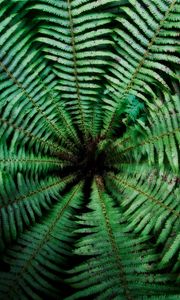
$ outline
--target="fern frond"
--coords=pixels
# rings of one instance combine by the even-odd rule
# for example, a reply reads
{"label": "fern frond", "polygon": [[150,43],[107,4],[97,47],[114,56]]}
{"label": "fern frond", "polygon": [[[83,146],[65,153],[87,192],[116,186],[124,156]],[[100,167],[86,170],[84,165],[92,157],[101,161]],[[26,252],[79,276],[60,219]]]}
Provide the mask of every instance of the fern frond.
{"label": "fern frond", "polygon": [[[17,244],[8,250],[5,259],[11,266],[11,273],[0,272],[0,288],[1,296],[5,299],[26,299],[27,297],[31,297],[31,299],[42,299],[42,295],[57,299],[55,294],[60,291],[53,284],[60,281],[59,275],[63,277],[63,269],[65,262],[64,256],[69,257],[71,254],[71,248],[70,244],[73,239],[73,234],[74,222],[70,219],[70,215],[74,212],[74,208],[78,208],[81,204],[82,198],[82,183],[78,183],[66,196],[62,198],[55,205],[49,215],[40,223],[35,225],[28,231],[21,235],[17,242]],[[23,252],[19,251],[23,248]]]}
{"label": "fern frond", "polygon": [[86,237],[82,237],[77,244],[75,254],[89,256],[91,257],[71,271],[73,277],[69,280],[75,288],[82,289],[66,299],[78,299],[90,296],[94,299],[140,299],[147,295],[151,296],[156,295],[168,294],[168,287],[163,284],[167,279],[167,275],[153,274],[153,266],[157,259],[157,255],[152,248],[147,248],[149,237],[146,235],[138,237],[132,234],[126,233],[126,226],[121,223],[121,215],[117,208],[112,207],[113,202],[109,195],[103,191],[97,180],[92,187],[91,201],[88,206],[92,211],[83,215],[78,223],[86,226],[79,231],[83,233],[89,233]]}
{"label": "fern frond", "polygon": [[35,10],[37,15],[39,11],[44,11],[44,15],[36,18],[40,23],[38,31],[40,36],[37,39],[40,43],[45,45],[43,49],[46,57],[54,62],[54,72],[59,78],[59,84],[58,89],[61,93],[62,99],[81,131],[88,135],[91,130],[90,125],[91,115],[94,106],[99,105],[99,91],[101,87],[99,82],[104,72],[102,66],[108,64],[111,54],[106,47],[112,44],[109,36],[112,30],[102,27],[107,25],[111,20],[113,14],[106,12],[101,13],[96,13],[95,9],[102,7],[112,1],[106,0],[98,2],[88,1],[88,3],[82,1],[79,3],[75,1],[68,1],[62,4],[55,1],[43,1],[46,3],[39,3],[31,6],[31,9]]}
{"label": "fern frond", "polygon": [[[146,156],[150,165],[159,164],[160,169],[163,170],[164,166],[164,161],[168,160],[170,168],[177,174],[179,173],[179,149],[180,137],[179,114],[180,114],[179,107],[179,95],[171,96],[165,93],[162,102],[156,99],[156,105],[151,104],[151,109],[149,109],[149,115],[147,119],[147,124],[145,125],[141,120],[137,121],[137,126],[130,127],[126,135],[128,136],[116,140],[110,148],[109,152],[112,158],[116,156],[116,163],[124,158],[127,160],[130,156],[133,161],[133,157],[137,162],[144,156]],[[114,148],[114,156],[111,155]],[[112,161],[110,157],[108,162]]]}
{"label": "fern frond", "polygon": [[9,138],[11,141],[11,148],[14,148],[19,146],[19,144],[23,146],[24,145],[28,142],[29,143],[29,147],[33,147],[34,146],[36,154],[40,151],[47,153],[48,152],[57,156],[61,158],[69,160],[70,159],[74,160],[76,156],[74,155],[70,152],[66,150],[66,148],[60,145],[54,141],[49,141],[48,139],[51,134],[51,132],[47,132],[45,138],[44,135],[44,130],[43,126],[41,132],[39,132],[36,136],[37,128],[34,128],[34,130],[28,128],[28,129],[23,128],[22,126],[18,126],[18,124],[13,122],[10,118],[10,120],[0,118],[0,122],[3,126],[0,127],[1,141],[6,141],[6,143]]}
{"label": "fern frond", "polygon": [[108,80],[107,88],[108,98],[111,104],[105,106],[107,111],[106,114],[103,134],[107,135],[111,129],[118,105],[123,101],[127,99],[129,94],[137,96],[144,101],[149,102],[148,97],[149,93],[153,94],[152,89],[153,85],[167,89],[169,88],[165,76],[177,77],[176,73],[169,67],[169,63],[179,63],[179,59],[176,55],[179,49],[178,34],[180,16],[178,12],[179,10],[179,1],[175,0],[167,1],[159,1],[143,0],[141,4],[136,0],[130,0],[131,6],[122,8],[126,16],[117,18],[118,26],[114,33],[115,45],[116,45],[114,61],[110,70],[110,74],[105,76]]}
{"label": "fern frond", "polygon": [[5,171],[12,174],[13,175],[17,174],[19,172],[28,174],[47,174],[49,171],[63,169],[65,167],[72,165],[72,162],[68,161],[65,160],[67,153],[66,154],[63,158],[62,160],[58,159],[57,157],[53,158],[54,157],[50,156],[35,155],[32,151],[28,153],[22,146],[16,153],[14,147],[13,147],[9,149],[5,143],[2,145],[0,145],[0,167],[1,171]]}
{"label": "fern frond", "polygon": [[[162,260],[162,262],[166,261],[166,253],[170,251],[168,247],[174,242],[179,243],[179,238],[177,241],[178,234],[180,211],[180,205],[178,201],[179,188],[176,183],[176,180],[172,180],[171,176],[166,175],[166,180],[164,180],[164,174],[162,177],[156,169],[156,173],[150,174],[137,173],[131,174],[126,173],[126,176],[109,174],[106,178],[106,181],[108,188],[113,186],[115,190],[118,189],[115,193],[115,195],[118,199],[120,205],[123,210],[123,216],[128,223],[127,230],[132,232],[132,230],[136,233],[142,233],[142,235],[148,235],[152,233],[154,237],[156,237],[157,244],[163,246],[162,256],[165,256]],[[173,246],[171,252],[172,256],[176,255],[178,251],[178,246]],[[169,262],[171,263],[171,255],[169,255]],[[174,263],[176,263],[176,259]]]}
{"label": "fern frond", "polygon": [[[34,125],[39,126],[39,131],[42,126],[49,128],[56,136],[56,138],[62,139],[66,144],[69,143],[65,137],[63,131],[63,127],[58,124],[59,120],[56,112],[56,104],[49,101],[47,90],[43,88],[47,83],[50,90],[56,85],[55,75],[50,74],[50,69],[46,68],[46,65],[40,56],[40,50],[32,49],[31,40],[34,38],[33,27],[28,25],[23,21],[19,20],[18,14],[12,12],[11,25],[10,29],[7,25],[6,31],[1,35],[0,42],[2,46],[0,58],[0,68],[2,74],[0,88],[2,91],[0,100],[2,104],[7,104],[7,95],[9,104],[7,105],[6,110],[2,116],[5,116],[9,117],[9,114],[13,114],[14,119],[20,114],[27,118],[28,121],[34,117]],[[16,52],[16,59],[11,62]],[[41,117],[42,123],[38,122]],[[71,142],[71,147],[74,147]],[[38,77],[42,78],[40,81]],[[44,84],[41,83],[43,79]],[[20,43],[17,42],[21,39]],[[7,17],[7,18],[9,22],[9,17]],[[20,60],[21,64],[19,65]]]}
{"label": "fern frond", "polygon": [[21,173],[17,173],[17,187],[12,176],[4,172],[0,172],[0,181],[1,189],[0,193],[1,197],[0,201],[1,229],[2,238],[1,239],[7,243],[9,243],[17,238],[17,235],[23,231],[25,226],[30,226],[31,224],[36,222],[37,218],[42,216],[42,210],[44,209],[49,210],[52,204],[52,199],[58,199],[60,190],[61,192],[68,183],[73,181],[74,177],[72,176],[62,179],[59,177],[50,177],[40,181],[34,178],[28,178],[28,176],[24,177]]}

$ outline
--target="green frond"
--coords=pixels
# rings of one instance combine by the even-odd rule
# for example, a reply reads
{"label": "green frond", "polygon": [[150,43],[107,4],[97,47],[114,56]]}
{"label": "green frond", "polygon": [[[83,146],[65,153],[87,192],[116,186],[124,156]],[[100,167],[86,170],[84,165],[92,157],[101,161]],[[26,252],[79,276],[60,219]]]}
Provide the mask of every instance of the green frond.
{"label": "green frond", "polygon": [[150,165],[158,164],[162,171],[164,167],[164,161],[168,160],[169,165],[173,171],[177,174],[179,173],[179,148],[180,138],[179,115],[180,112],[179,107],[179,95],[172,96],[165,94],[163,98],[164,101],[162,102],[156,98],[156,105],[152,104],[149,110],[149,115],[147,118],[146,126],[141,120],[137,120],[137,126],[130,127],[127,133],[127,139],[124,134],[123,138],[118,139],[114,142],[110,148],[109,152],[112,158],[112,159],[116,156],[112,156],[112,151],[114,151],[114,154],[120,157],[115,159],[116,164],[118,160],[121,161],[124,159],[128,160],[129,156],[139,162],[142,157],[146,156],[148,161]]}
{"label": "green frond", "polygon": [[18,125],[17,123],[13,123],[11,119],[5,119],[0,117],[0,122],[2,125],[0,128],[0,138],[1,142],[6,142],[10,139],[10,146],[12,149],[18,147],[20,143],[20,145],[24,146],[27,142],[29,143],[29,147],[34,147],[37,154],[40,151],[47,153],[48,152],[52,153],[57,156],[64,158],[65,157],[69,159],[70,156],[74,161],[75,156],[70,153],[72,152],[67,151],[65,147],[58,144],[57,142],[53,141],[49,141],[49,137],[51,134],[51,132],[47,132],[46,136],[44,138],[44,129],[42,126],[42,131],[36,135],[37,130],[37,126],[34,130],[28,128],[28,129]]}
{"label": "green frond", "polygon": [[57,170],[61,169],[61,170],[65,167],[69,166],[73,163],[69,161],[68,160],[68,156],[66,159],[67,152],[66,154],[61,161],[58,157],[53,158],[50,156],[35,155],[32,151],[28,153],[22,146],[16,153],[13,147],[9,149],[8,148],[6,144],[2,144],[4,145],[0,145],[0,169],[7,172],[12,174],[13,175],[17,174],[18,172],[30,174],[48,174],[46,173],[52,170]]}
{"label": "green frond", "polygon": [[169,88],[167,81],[169,76],[177,78],[176,74],[169,66],[170,61],[179,65],[179,58],[177,54],[179,50],[178,34],[180,15],[178,12],[180,3],[176,0],[167,1],[159,0],[155,1],[147,0],[143,0],[141,4],[138,0],[130,0],[131,6],[121,8],[125,14],[117,18],[118,27],[114,30],[115,50],[114,61],[111,66],[109,75],[105,75],[108,81],[107,87],[108,99],[113,102],[111,109],[107,107],[107,115],[105,121],[103,134],[109,134],[112,126],[117,107],[121,101],[126,100],[129,94],[136,96],[143,100],[149,101],[148,96],[149,88],[156,86],[167,89]]}
{"label": "green frond", "polygon": [[[147,247],[149,238],[146,234],[140,237],[127,233],[126,226],[120,222],[122,217],[117,208],[113,207],[113,203],[112,199],[108,194],[104,192],[96,179],[92,187],[91,201],[88,206],[92,211],[83,215],[78,223],[86,226],[79,231],[83,233],[89,233],[86,237],[82,237],[76,246],[75,253],[79,255],[90,256],[85,262],[69,272],[74,276],[69,280],[74,287],[81,290],[66,299],[77,299],[89,296],[94,299],[144,299],[143,297],[147,295],[151,296],[156,295],[168,294],[168,287],[164,285],[164,281],[168,280],[168,276],[159,274],[153,275],[154,264],[158,257],[153,248]],[[169,280],[173,280],[173,277],[169,278]]]}
{"label": "green frond", "polygon": [[49,177],[45,179],[40,181],[36,178],[25,176],[18,172],[15,179],[7,173],[3,172],[0,172],[0,184],[1,188],[0,193],[0,207],[1,223],[0,225],[1,229],[2,241],[9,243],[17,238],[17,235],[23,231],[25,227],[30,226],[31,224],[36,222],[37,218],[43,215],[42,209],[49,210],[52,204],[53,199],[57,200],[59,196],[59,192],[63,190],[70,181],[71,183],[74,179],[73,175],[63,179],[59,177]]}
{"label": "green frond", "polygon": [[[70,244],[73,239],[74,222],[69,217],[74,211],[74,209],[80,207],[82,200],[82,184],[78,183],[66,196],[62,198],[56,203],[48,216],[40,223],[35,224],[32,228],[21,235],[17,241],[17,244],[9,249],[5,257],[6,262],[10,264],[11,268],[11,273],[0,272],[0,288],[1,296],[5,299],[26,299],[27,297],[31,297],[31,299],[42,299],[42,295],[54,298],[59,288],[55,288],[52,283],[60,281],[59,274],[63,279],[63,269],[65,262],[64,256],[71,256],[71,248]],[[23,254],[21,250],[23,247]]]}
{"label": "green frond", "polygon": [[[57,88],[61,93],[62,98],[73,119],[80,129],[87,136],[91,130],[91,115],[93,112],[94,106],[99,105],[99,91],[101,88],[100,81],[104,72],[103,65],[107,65],[108,61],[111,57],[111,53],[108,51],[109,45],[112,45],[112,41],[110,40],[111,30],[102,26],[106,26],[111,20],[113,14],[106,12],[101,13],[96,13],[95,9],[102,7],[112,1],[100,1],[79,3],[75,1],[67,1],[62,4],[55,1],[43,1],[46,3],[36,3],[29,8],[36,11],[36,19],[41,22],[38,29],[39,35],[37,39],[44,47],[45,57],[54,62],[54,66],[53,70],[59,79],[59,84]],[[38,16],[39,11],[43,11],[49,13],[45,16]],[[88,86],[84,86],[84,82],[88,82]]]}
{"label": "green frond", "polygon": [[[5,25],[1,25],[5,32],[1,35],[0,42],[2,46],[0,58],[0,69],[2,75],[0,85],[0,90],[4,90],[1,94],[0,100],[3,105],[6,105],[6,109],[2,115],[5,118],[12,116],[14,121],[20,115],[27,118],[27,121],[33,120],[33,124],[37,127],[36,130],[43,131],[48,128],[55,134],[56,138],[61,139],[65,142],[67,138],[63,129],[60,125],[55,101],[49,101],[49,92],[47,91],[54,89],[57,82],[54,75],[52,73],[50,68],[46,67],[47,63],[43,61],[39,50],[32,48],[32,40],[34,37],[34,26],[27,24],[27,20],[22,22],[19,15],[12,10],[10,14],[11,20],[11,27],[4,28]],[[48,89],[44,88],[48,84]],[[38,122],[41,117],[42,122]],[[71,142],[71,147],[74,147]],[[9,16],[7,21],[9,22]],[[22,117],[18,119],[20,121]],[[27,125],[31,128],[31,125]],[[70,142],[67,141],[66,144]]]}
{"label": "green frond", "polygon": [[[160,245],[164,248],[162,252],[163,259],[160,265],[163,266],[163,262],[169,263],[173,263],[172,257],[177,255],[180,246],[179,241],[178,234],[180,211],[180,205],[178,201],[178,196],[180,191],[175,177],[170,174],[159,174],[158,168],[151,173],[147,170],[146,174],[133,172],[135,174],[126,172],[126,177],[120,174],[116,176],[112,174],[106,177],[106,182],[109,190],[112,190],[112,185],[114,188],[116,197],[123,211],[123,217],[128,222],[127,231],[132,231],[146,235],[153,234],[158,245]],[[171,251],[168,247],[173,244]],[[174,265],[176,262],[175,257],[174,259]]]}

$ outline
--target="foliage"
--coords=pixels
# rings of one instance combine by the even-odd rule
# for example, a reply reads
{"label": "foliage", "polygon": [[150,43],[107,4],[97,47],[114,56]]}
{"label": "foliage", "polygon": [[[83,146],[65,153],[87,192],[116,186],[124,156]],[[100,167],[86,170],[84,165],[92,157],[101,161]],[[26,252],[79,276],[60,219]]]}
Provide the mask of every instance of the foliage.
{"label": "foliage", "polygon": [[179,119],[180,107],[179,94],[179,51],[180,1],[176,0],[39,0],[0,0],[0,224],[0,300],[84,299],[171,300],[179,299],[179,258],[180,240],[179,225],[180,209],[179,196],[180,192],[179,157],[180,134]]}

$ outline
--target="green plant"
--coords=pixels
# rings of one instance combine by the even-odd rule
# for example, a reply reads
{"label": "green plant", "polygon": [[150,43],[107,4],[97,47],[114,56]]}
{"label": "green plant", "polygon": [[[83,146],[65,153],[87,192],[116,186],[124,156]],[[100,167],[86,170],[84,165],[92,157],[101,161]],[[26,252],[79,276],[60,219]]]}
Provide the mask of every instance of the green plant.
{"label": "green plant", "polygon": [[19,299],[129,299],[167,299],[172,300],[179,299],[179,252],[180,244],[179,221],[180,212],[179,193],[179,147],[180,139],[179,116],[180,109],[179,92],[179,40],[180,0],[96,0],[0,0],[0,179],[0,300]]}

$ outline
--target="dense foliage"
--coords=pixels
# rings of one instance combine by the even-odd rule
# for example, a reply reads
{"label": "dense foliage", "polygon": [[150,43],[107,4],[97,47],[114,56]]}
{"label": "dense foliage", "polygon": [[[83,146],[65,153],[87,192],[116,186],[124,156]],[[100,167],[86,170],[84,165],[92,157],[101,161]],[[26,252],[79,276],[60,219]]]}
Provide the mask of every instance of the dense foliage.
{"label": "dense foliage", "polygon": [[180,218],[180,205],[179,147],[180,143],[179,56],[180,0],[0,0],[0,252],[0,300],[76,299],[157,300],[164,299],[175,300],[180,298],[179,280]]}

